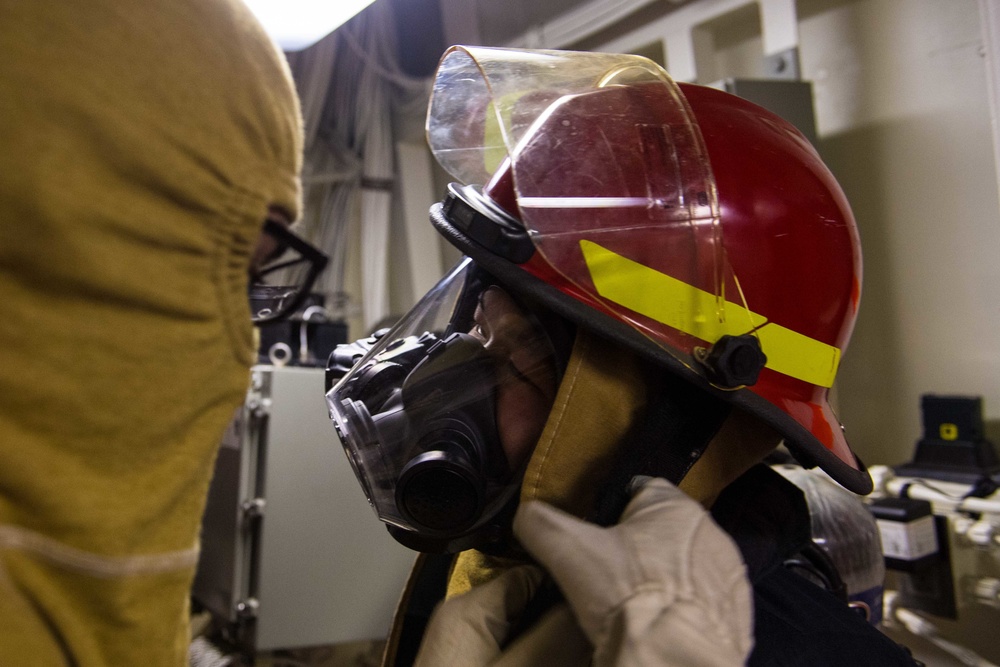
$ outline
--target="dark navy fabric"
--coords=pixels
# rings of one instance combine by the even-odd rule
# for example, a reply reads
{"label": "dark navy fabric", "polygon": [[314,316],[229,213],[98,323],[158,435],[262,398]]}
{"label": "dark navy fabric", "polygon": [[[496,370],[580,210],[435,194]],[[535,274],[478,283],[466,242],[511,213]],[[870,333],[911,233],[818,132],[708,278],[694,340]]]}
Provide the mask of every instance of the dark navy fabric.
{"label": "dark navy fabric", "polygon": [[912,666],[916,664],[907,650],[885,636],[830,592],[783,566],[785,560],[799,551],[810,538],[808,507],[800,490],[768,467],[762,465],[754,468],[725,490],[713,507],[712,516],[734,539],[743,554],[754,592],[754,631],[755,645],[747,664],[751,667],[777,667]]}
{"label": "dark navy fabric", "polygon": [[906,650],[885,636],[834,596],[803,577],[784,567],[776,567],[753,583],[754,599],[755,646],[747,664],[751,667],[767,667],[807,665],[811,667],[836,666],[911,666],[916,664]]}

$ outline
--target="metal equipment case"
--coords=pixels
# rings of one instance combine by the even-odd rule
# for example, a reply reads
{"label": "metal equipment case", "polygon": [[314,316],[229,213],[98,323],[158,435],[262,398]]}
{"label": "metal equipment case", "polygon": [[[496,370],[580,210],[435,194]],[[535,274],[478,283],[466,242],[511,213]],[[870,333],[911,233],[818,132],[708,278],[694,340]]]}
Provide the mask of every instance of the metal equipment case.
{"label": "metal equipment case", "polygon": [[325,373],[319,368],[257,366],[252,369],[251,387],[222,440],[202,528],[202,550],[193,590],[194,600],[212,613],[244,651],[325,645],[384,637],[415,554],[394,541],[368,505],[329,420],[323,394]]}

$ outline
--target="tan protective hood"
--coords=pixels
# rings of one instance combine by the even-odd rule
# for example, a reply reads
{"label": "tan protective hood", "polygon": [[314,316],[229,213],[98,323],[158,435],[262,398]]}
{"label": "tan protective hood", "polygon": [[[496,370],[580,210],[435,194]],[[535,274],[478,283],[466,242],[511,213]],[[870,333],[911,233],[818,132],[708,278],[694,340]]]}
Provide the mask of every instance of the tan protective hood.
{"label": "tan protective hood", "polygon": [[521,491],[521,501],[541,500],[582,518],[592,512],[599,487],[605,480],[623,439],[644,408],[646,388],[635,355],[583,329],[578,329],[570,360],[545,427],[528,465]]}
{"label": "tan protective hood", "polygon": [[[521,490],[520,501],[542,500],[577,516],[585,517],[593,510],[597,493],[613,462],[623,439],[645,406],[646,385],[642,378],[638,359],[623,346],[612,344],[582,328],[577,332],[568,364],[543,432],[528,464]],[[473,550],[459,553],[449,584],[449,597],[491,579],[510,563]]]}
{"label": "tan protective hood", "polygon": [[239,0],[42,2],[0,1],[0,279],[4,313],[0,334],[0,461],[0,663],[7,664],[84,664],[183,664],[186,660],[186,596],[193,570],[199,520],[219,438],[245,390],[253,343],[246,296],[246,266],[270,203],[298,215],[302,120],[285,59]]}

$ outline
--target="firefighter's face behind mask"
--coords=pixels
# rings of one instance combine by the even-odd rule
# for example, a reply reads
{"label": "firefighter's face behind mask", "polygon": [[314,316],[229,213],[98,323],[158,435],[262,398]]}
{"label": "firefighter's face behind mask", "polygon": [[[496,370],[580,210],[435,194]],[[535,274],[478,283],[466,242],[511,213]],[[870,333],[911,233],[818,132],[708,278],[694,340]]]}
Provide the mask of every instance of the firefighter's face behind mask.
{"label": "firefighter's face behind mask", "polygon": [[544,425],[558,386],[558,365],[554,345],[536,317],[501,288],[494,285],[467,260],[426,295],[399,324],[381,339],[326,396],[336,429],[368,499],[395,538],[410,547],[425,551],[453,551],[483,546],[502,537],[506,515],[515,501],[523,469]]}

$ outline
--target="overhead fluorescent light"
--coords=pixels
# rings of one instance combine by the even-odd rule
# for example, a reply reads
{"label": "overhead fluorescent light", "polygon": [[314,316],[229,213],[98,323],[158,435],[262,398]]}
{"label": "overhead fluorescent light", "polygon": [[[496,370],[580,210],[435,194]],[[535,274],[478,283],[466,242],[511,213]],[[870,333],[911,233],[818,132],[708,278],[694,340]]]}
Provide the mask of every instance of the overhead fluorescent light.
{"label": "overhead fluorescent light", "polygon": [[334,30],[371,4],[375,0],[244,0],[266,30],[284,51],[296,51],[311,45]]}

